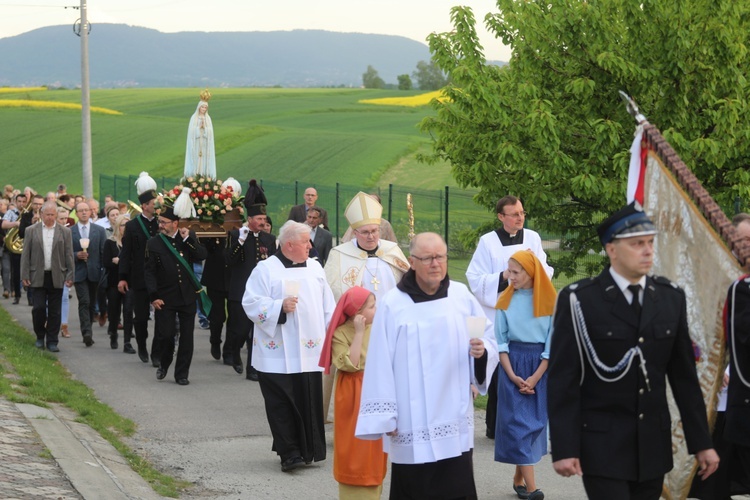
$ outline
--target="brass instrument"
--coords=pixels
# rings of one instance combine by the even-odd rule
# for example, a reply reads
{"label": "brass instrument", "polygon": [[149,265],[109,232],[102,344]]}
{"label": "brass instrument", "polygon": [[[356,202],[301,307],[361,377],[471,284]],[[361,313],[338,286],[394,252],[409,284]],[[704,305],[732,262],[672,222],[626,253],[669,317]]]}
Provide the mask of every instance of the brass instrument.
{"label": "brass instrument", "polygon": [[[23,239],[19,235],[19,227],[17,226],[7,230],[4,243],[5,247],[13,254],[21,254],[23,249]],[[31,209],[32,205],[29,205],[22,210],[19,214],[18,222],[20,223],[21,217]]]}
{"label": "brass instrument", "polygon": [[132,220],[135,216],[143,212],[140,206],[134,202],[130,200],[128,200],[128,207],[129,205],[128,212],[129,218]]}

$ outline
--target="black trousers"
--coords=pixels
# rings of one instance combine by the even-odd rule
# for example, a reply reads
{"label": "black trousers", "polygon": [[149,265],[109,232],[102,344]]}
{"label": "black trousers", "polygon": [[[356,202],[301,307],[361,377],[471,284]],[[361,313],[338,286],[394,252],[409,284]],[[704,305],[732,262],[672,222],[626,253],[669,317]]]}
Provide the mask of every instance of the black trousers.
{"label": "black trousers", "polygon": [[656,479],[640,482],[594,476],[583,474],[583,482],[585,490],[589,499],[594,500],[604,499],[611,500],[659,500],[662,491],[663,477]]}
{"label": "black trousers", "polygon": [[419,464],[402,464],[392,463],[391,486],[389,500],[435,500],[476,499],[477,495],[473,472],[473,450],[469,450],[456,457],[440,460],[436,462]]}
{"label": "black trousers", "polygon": [[33,287],[32,302],[32,320],[34,330],[37,340],[46,341],[46,346],[57,345],[61,321],[62,288],[55,288],[53,284],[51,272],[44,272],[44,287]]}
{"label": "black trousers", "polygon": [[221,344],[222,331],[227,318],[227,292],[209,288],[207,288],[207,294],[212,303],[211,311],[208,316],[210,327],[210,344]]}
{"label": "black trousers", "polygon": [[172,307],[165,305],[159,310],[155,310],[155,318],[160,324],[162,336],[160,360],[162,369],[166,371],[172,363],[174,354],[174,345],[176,341],[177,330],[179,321],[179,335],[174,375],[175,380],[188,379],[193,354],[195,317],[197,309],[193,302],[191,305]]}
{"label": "black trousers", "polygon": [[11,253],[11,287],[12,295],[16,298],[20,299],[21,295],[21,279],[20,275],[21,261],[21,255],[19,254]]}
{"label": "black trousers", "polygon": [[325,460],[326,454],[322,402],[322,372],[310,372],[286,374],[258,372],[260,387],[264,400],[267,417],[273,438],[273,449],[283,461],[299,455],[307,462]]}
{"label": "black trousers", "polygon": [[[132,293],[133,327],[137,345],[139,351],[148,351],[147,345],[148,333],[148,322],[150,307],[149,295],[146,289],[133,289]],[[160,359],[162,351],[162,338],[160,326],[159,316],[155,314],[154,323],[154,334],[151,347],[151,357],[156,360]]]}
{"label": "black trousers", "polygon": [[107,290],[108,333],[111,335],[117,335],[117,327],[122,316],[124,343],[130,343],[133,335],[133,314],[132,301],[133,293],[131,289],[125,294],[121,294],[116,286],[109,286]]}
{"label": "black trousers", "polygon": [[248,350],[247,368],[251,367],[253,339],[254,325],[252,321],[248,318],[240,301],[228,300],[227,338],[223,353],[225,360],[231,360],[233,365],[241,365],[242,361],[240,351],[244,343],[247,342]]}
{"label": "black trousers", "polygon": [[78,309],[80,328],[83,336],[89,335],[93,335],[92,326],[93,319],[95,312],[96,295],[98,287],[98,281],[92,281],[87,280],[74,283],[78,302]]}

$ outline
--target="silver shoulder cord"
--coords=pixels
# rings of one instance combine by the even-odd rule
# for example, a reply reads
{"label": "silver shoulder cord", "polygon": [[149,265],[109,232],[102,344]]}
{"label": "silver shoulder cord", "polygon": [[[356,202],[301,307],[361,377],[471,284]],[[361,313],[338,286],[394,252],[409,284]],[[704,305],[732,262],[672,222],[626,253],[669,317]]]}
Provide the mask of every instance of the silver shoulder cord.
{"label": "silver shoulder cord", "polygon": [[[735,361],[734,366],[734,371],[741,381],[746,387],[750,387],[750,383],[743,375],[740,370],[737,360],[736,349],[735,326],[734,315],[735,317],[735,306],[736,288],[740,280],[736,280],[732,286],[732,297],[730,319],[730,344],[731,342],[732,355]],[[735,373],[731,373],[730,377],[735,375]]]}
{"label": "silver shoulder cord", "polygon": [[[632,347],[626,352],[621,360],[613,367],[605,365],[598,357],[595,350],[588,333],[587,328],[580,303],[577,299],[576,293],[570,293],[570,302],[573,327],[581,364],[581,377],[579,385],[582,385],[585,377],[585,365],[583,355],[584,351],[595,374],[600,380],[610,383],[615,382],[623,378],[629,370],[636,355],[640,358],[640,365],[645,381],[648,390],[651,391],[646,365],[646,361],[643,352],[639,346]],[[608,378],[600,372],[602,371],[610,374],[622,371],[620,375]],[[585,347],[585,351],[581,345],[582,340]]]}

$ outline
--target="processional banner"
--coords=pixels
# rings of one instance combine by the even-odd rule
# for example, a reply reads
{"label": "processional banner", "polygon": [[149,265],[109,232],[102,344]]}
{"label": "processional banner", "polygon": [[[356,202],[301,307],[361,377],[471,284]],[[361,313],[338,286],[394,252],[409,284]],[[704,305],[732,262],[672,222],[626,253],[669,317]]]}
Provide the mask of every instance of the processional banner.
{"label": "processional banner", "polygon": [[[687,301],[688,323],[696,354],[696,366],[708,413],[710,423],[713,428],[717,397],[726,363],[722,313],[728,286],[743,273],[736,254],[745,263],[747,250],[738,248],[734,231],[730,221],[654,126],[645,124],[643,147],[648,149],[644,191],[644,209],[651,217],[659,231],[655,240],[654,274],[667,277],[684,289]],[[662,497],[670,500],[687,498],[693,476],[697,466],[694,456],[688,454],[678,409],[670,392],[669,401],[671,414],[674,467],[665,479]]]}

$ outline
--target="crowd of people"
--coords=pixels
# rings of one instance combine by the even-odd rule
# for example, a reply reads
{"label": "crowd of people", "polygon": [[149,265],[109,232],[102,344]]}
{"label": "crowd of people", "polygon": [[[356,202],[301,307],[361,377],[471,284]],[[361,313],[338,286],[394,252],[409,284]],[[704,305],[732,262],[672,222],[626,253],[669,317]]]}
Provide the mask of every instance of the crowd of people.
{"label": "crowd of people", "polygon": [[[42,197],[28,187],[22,193],[7,185],[0,203],[3,238],[24,238],[3,248],[2,269],[4,297],[19,305],[25,288],[32,311],[36,348],[59,352],[59,336],[68,337],[68,298],[76,290],[81,339],[87,348],[94,344],[93,324],[106,325],[111,349],[119,349],[119,331],[123,330],[123,351],[156,368],[156,380],[163,380],[174,363],[173,378],[179,386],[189,385],[195,323],[210,330],[210,356],[259,385],[281,471],[290,472],[326,458],[325,423],[334,421],[333,471],[342,498],[380,498],[389,460],[391,464],[390,499],[452,499],[477,497],[473,471],[474,395],[488,393],[486,436],[495,440],[495,461],[516,465],[511,491],[520,499],[544,499],[533,469],[551,446],[554,471],[563,476],[581,475],[589,499],[659,499],[665,474],[672,468],[672,438],[666,392],[667,378],[678,407],[689,452],[695,455],[703,498],[725,498],[745,490],[750,461],[750,299],[749,277],[734,282],[727,298],[730,363],[727,376],[728,396],[721,436],[711,436],[696,372],[686,313],[685,293],[668,279],[650,275],[656,226],[636,204],[628,205],[604,221],[597,230],[610,264],[599,275],[569,285],[557,294],[540,236],[524,226],[526,213],[519,197],[505,196],[497,202],[498,229],[482,236],[466,272],[468,286],[448,278],[448,246],[436,233],[419,233],[412,238],[405,256],[376,196],[358,192],[343,212],[350,225],[346,238],[338,239],[327,229],[328,212],[317,204],[317,191],[310,186],[274,237],[263,190],[252,180],[245,195],[246,222],[223,237],[205,237],[182,226],[172,207],[155,207],[156,191],[148,182],[138,186],[139,212],[108,198],[101,210],[96,201],[66,194],[64,185]],[[734,220],[738,232],[750,238],[750,216]],[[706,487],[720,464],[723,483]]]}

